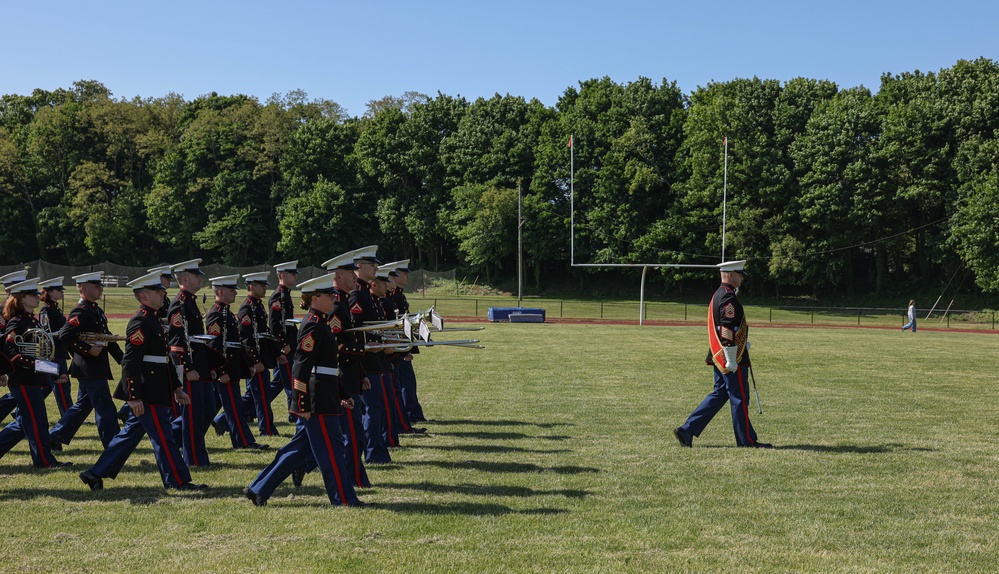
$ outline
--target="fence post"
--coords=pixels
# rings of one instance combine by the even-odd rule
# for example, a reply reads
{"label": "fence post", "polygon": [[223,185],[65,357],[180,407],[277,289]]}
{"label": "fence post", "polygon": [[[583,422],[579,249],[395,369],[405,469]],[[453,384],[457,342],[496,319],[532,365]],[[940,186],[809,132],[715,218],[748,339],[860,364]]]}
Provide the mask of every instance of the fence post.
{"label": "fence post", "polygon": [[993,311],[992,316],[992,329],[995,330],[995,315],[996,317],[995,311]]}
{"label": "fence post", "polygon": [[860,326],[861,322],[861,313],[862,309],[860,308],[858,308],[858,326]]}
{"label": "fence post", "polygon": [[603,316],[603,301],[601,301],[600,304],[600,317],[602,320]]}
{"label": "fence post", "polygon": [[770,312],[770,318],[769,322],[773,323],[772,322],[773,307],[771,306],[769,310]]}
{"label": "fence post", "polygon": [[560,313],[559,315],[561,319],[563,316],[563,301],[561,300],[559,301],[560,305]]}
{"label": "fence post", "polygon": [[478,314],[478,305],[479,301],[476,297],[475,302],[475,315],[477,318]]}
{"label": "fence post", "polygon": [[950,315],[948,314],[946,315],[947,319],[947,328],[951,327],[950,326]]}
{"label": "fence post", "polygon": [[814,324],[814,308],[812,308],[811,311],[811,323]]}
{"label": "fence post", "polygon": [[687,316],[688,308],[688,304],[684,304],[684,321],[687,321],[688,314]]}

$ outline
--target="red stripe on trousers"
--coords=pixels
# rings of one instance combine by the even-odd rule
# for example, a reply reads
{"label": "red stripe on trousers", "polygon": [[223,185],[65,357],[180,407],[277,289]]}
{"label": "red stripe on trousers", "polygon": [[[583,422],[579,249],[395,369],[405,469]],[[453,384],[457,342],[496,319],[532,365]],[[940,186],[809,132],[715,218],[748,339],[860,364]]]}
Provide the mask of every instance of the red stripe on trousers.
{"label": "red stripe on trousers", "polygon": [[346,500],[342,484],[342,480],[337,466],[334,452],[330,440],[329,434],[324,416],[319,415],[319,420],[327,450],[329,459],[334,473],[337,490],[343,505],[349,504]]}
{"label": "red stripe on trousers", "polygon": [[30,398],[22,388],[18,387],[12,387],[18,389],[27,407],[33,433],[35,436],[36,449],[41,460],[44,466],[48,468],[51,464],[45,457],[43,445],[41,443],[37,421]]}
{"label": "red stripe on trousers", "polygon": [[347,409],[347,414],[349,430],[351,441],[351,453],[354,459],[355,477],[355,481],[358,486],[361,486],[361,476],[360,471],[361,460],[359,454],[359,449],[354,428],[352,413],[353,409]]}
{"label": "red stripe on trousers", "polygon": [[[236,399],[232,389],[233,383],[231,382],[226,385],[231,405],[231,409],[233,412],[235,418],[242,418],[237,407]],[[244,447],[249,445],[249,443],[246,439],[238,419],[236,423],[236,428],[239,434],[239,437],[242,442]]]}
{"label": "red stripe on trousers", "polygon": [[396,412],[400,420],[400,425],[407,433],[411,430],[409,426],[405,423],[405,418],[398,400],[398,396],[395,392],[394,376],[389,374],[389,381],[393,392],[391,393]]}
{"label": "red stripe on trousers", "polygon": [[174,476],[175,481],[178,485],[181,484],[181,479],[171,455],[158,415],[154,406],[152,405],[147,405],[148,408],[151,415],[161,443],[161,450],[164,454],[167,460],[170,469]]}
{"label": "red stripe on trousers", "polygon": [[195,440],[195,430],[193,400],[194,395],[193,388],[193,382],[189,380],[186,381],[187,393],[192,403],[187,405],[186,413],[188,419],[189,437],[192,462],[194,466],[201,466],[197,458],[197,452]]}
{"label": "red stripe on trousers", "polygon": [[270,430],[273,426],[272,421],[272,414],[270,404],[267,398],[267,393],[263,375],[263,373],[259,373],[255,376],[259,380],[260,398],[264,415],[264,423],[265,428],[264,431],[266,434],[270,434]]}
{"label": "red stripe on trousers", "polygon": [[388,435],[387,439],[390,444],[392,439],[391,408],[386,392],[387,381],[385,379],[386,375],[382,374],[381,376],[381,384],[382,396],[384,404],[387,433]]}
{"label": "red stripe on trousers", "polygon": [[748,414],[747,398],[745,391],[742,371],[742,367],[737,367],[738,379],[739,380],[740,392],[742,396],[742,402],[741,404],[745,420],[745,431],[747,440],[752,444],[756,443],[751,436],[750,429],[750,424]]}

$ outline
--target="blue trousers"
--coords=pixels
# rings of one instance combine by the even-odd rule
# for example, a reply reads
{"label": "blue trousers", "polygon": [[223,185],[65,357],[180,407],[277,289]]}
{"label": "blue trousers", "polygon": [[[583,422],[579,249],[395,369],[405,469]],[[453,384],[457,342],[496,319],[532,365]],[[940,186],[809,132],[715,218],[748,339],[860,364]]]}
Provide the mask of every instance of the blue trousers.
{"label": "blue trousers", "polygon": [[121,429],[117,417],[117,410],[111,396],[108,379],[96,378],[83,378],[78,380],[79,388],[77,402],[66,411],[50,433],[51,441],[68,445],[90,413],[94,412],[100,439],[105,448]]}
{"label": "blue trousers", "polygon": [[50,376],[51,386],[51,390],[55,397],[57,407],[61,416],[72,407],[73,403],[71,392],[71,385],[69,381],[62,383],[56,383],[55,381],[58,377],[54,376]]}
{"label": "blue trousers", "polygon": [[217,425],[223,421],[227,424],[231,441],[234,448],[244,448],[256,442],[245,416],[243,403],[240,396],[240,380],[236,379],[227,384],[218,383],[216,386],[221,405],[222,412],[214,418]]}
{"label": "blue trousers", "polygon": [[917,322],[915,318],[908,323],[902,327],[902,330],[907,330],[911,328],[911,330],[914,334],[917,330]]}
{"label": "blue trousers", "polygon": [[215,411],[215,384],[211,381],[194,381],[184,380],[184,391],[190,398],[190,404],[182,406],[180,410],[180,416],[174,419],[171,426],[174,440],[182,444],[184,460],[188,466],[199,467],[209,466],[210,462],[205,442],[205,435],[212,416]]}
{"label": "blue trousers", "polygon": [[355,405],[354,409],[345,409],[344,415],[340,417],[341,428],[345,449],[345,460],[347,473],[353,480],[354,487],[371,487],[364,465],[364,432],[362,421],[363,402],[360,395],[352,395]]}
{"label": "blue trousers", "polygon": [[313,414],[308,421],[299,419],[295,434],[289,442],[278,450],[275,459],[249,484],[249,489],[262,500],[267,500],[281,483],[296,470],[303,467],[318,466],[322,474],[325,487],[331,503],[335,505],[357,505],[358,501],[352,482],[346,472],[344,458],[344,449],[339,419],[343,415],[321,415]]}
{"label": "blue trousers", "polygon": [[757,436],[750,422],[748,409],[750,401],[748,390],[748,367],[741,365],[732,373],[724,374],[715,367],[714,372],[714,388],[688,418],[681,428],[693,437],[698,437],[717,412],[724,406],[726,402],[730,402],[733,426],[737,446],[754,446],[757,441]]}
{"label": "blue trousers", "polygon": [[398,383],[398,380],[393,371],[386,377],[389,390],[387,397],[391,420],[393,433],[391,438],[392,442],[392,446],[399,446],[399,435],[402,433],[408,433],[412,432],[411,426],[409,422],[409,418],[402,405],[401,392],[401,388]]}
{"label": "blue trousers", "polygon": [[365,408],[362,418],[365,440],[365,463],[387,463],[392,461],[388,449],[392,422],[389,416],[388,401],[387,373],[366,373],[372,388],[363,390],[362,395]]}
{"label": "blue trousers", "polygon": [[8,393],[0,397],[0,422],[14,411],[17,407],[17,403],[12,394],[8,392]]}
{"label": "blue trousers", "polygon": [[48,422],[44,398],[44,387],[12,386],[9,393],[16,402],[19,414],[15,421],[7,425],[0,433],[0,458],[23,439],[27,438],[34,466],[38,468],[47,468],[57,462],[51,451],[49,436],[47,432]]}
{"label": "blue trousers", "polygon": [[273,398],[269,391],[270,382],[265,375],[265,371],[254,375],[246,381],[248,389],[253,399],[259,431],[263,435],[275,436],[279,434],[275,426],[273,418],[273,413],[270,402]]}
{"label": "blue trousers", "polygon": [[269,394],[272,400],[278,396],[283,389],[286,396],[289,415],[289,422],[295,422],[297,418],[291,411],[291,405],[293,394],[291,369],[292,365],[290,361],[284,365],[278,364],[273,371],[271,385],[269,389]]}
{"label": "blue trousers", "polygon": [[142,416],[138,417],[131,413],[120,433],[116,435],[97,461],[90,469],[96,476],[104,478],[116,478],[126,462],[144,436],[148,436],[152,444],[154,455],[164,487],[175,487],[191,482],[190,472],[181,455],[179,446],[174,440],[171,428],[172,409],[168,407],[149,405],[145,405],[145,411]]}
{"label": "blue trousers", "polygon": [[414,368],[411,361],[402,360],[396,368],[396,376],[397,384],[401,390],[401,397],[403,408],[408,416],[410,421],[421,421],[425,419],[422,407],[417,397],[417,385]]}

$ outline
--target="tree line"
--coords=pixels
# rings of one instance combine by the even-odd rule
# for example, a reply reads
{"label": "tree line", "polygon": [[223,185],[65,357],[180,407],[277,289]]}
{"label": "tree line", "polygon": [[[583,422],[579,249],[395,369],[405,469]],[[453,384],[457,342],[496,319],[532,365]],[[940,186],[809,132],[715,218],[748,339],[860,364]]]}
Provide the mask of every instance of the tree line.
{"label": "tree line", "polygon": [[[110,261],[130,266],[194,256],[235,266],[294,259],[310,266],[352,248],[376,242],[390,259],[412,258],[414,267],[458,270],[492,283],[516,280],[518,189],[523,201],[523,252],[527,286],[540,290],[554,283],[606,280],[611,270],[570,267],[570,182],[573,188],[576,263],[716,263],[722,252],[723,140],[728,138],[725,258],[750,260],[751,288],[763,294],[840,292],[881,295],[890,284],[939,284],[962,269],[984,293],[999,290],[999,63],[983,58],[931,73],[884,74],[877,94],[864,87],[841,88],[828,80],[797,78],[784,83],[758,78],[713,82],[686,95],[672,81],[589,79],[565,90],[553,108],[512,94],[468,101],[461,96],[410,94],[370,102],[363,116],[349,116],[340,105],[295,91],[261,101],[251,96],[210,94],[188,101],[175,93],[156,98],[116,98],[98,81],[79,81],[69,88],[0,97],[0,265],[42,259],[67,265]],[[702,272],[664,270],[654,279],[670,290],[704,277]]]}

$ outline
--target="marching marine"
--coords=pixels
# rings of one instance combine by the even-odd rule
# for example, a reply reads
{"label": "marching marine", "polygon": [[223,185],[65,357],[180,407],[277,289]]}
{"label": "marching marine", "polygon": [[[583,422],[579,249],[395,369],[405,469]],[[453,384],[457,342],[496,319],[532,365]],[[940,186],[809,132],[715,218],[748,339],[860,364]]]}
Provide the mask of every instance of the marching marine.
{"label": "marching marine", "polygon": [[114,439],[92,467],[80,473],[80,479],[93,490],[103,489],[103,478],[115,478],[144,435],[149,436],[164,488],[183,490],[203,490],[207,485],[193,483],[189,471],[171,431],[172,402],[189,407],[189,398],[182,389],[177,370],[172,367],[167,356],[169,348],[157,312],[163,302],[159,273],[155,271],[128,283],[141,306],[129,321],[126,332],[126,348],[122,364],[122,378],[114,393],[115,398],[126,401],[130,408],[129,417],[123,429]]}
{"label": "marching marine", "polygon": [[[291,364],[288,359],[297,341],[297,326],[291,321],[294,317],[294,304],[291,294],[291,289],[295,288],[299,274],[296,260],[279,264],[274,266],[279,282],[278,286],[273,292],[268,302],[270,332],[283,340],[281,354],[278,358],[278,363],[274,370],[272,380],[273,389],[271,393],[273,399],[283,388],[286,395],[288,406],[290,412],[292,396],[291,377]],[[296,418],[289,412],[289,422],[294,423]]]}
{"label": "marching marine", "polygon": [[692,447],[692,437],[698,437],[713,417],[729,401],[737,447],[773,448],[771,444],[759,442],[749,419],[749,397],[748,393],[750,361],[748,340],[748,326],[743,307],[736,293],[747,275],[744,269],[745,261],[733,261],[718,265],[721,276],[721,284],[713,296],[709,307],[708,320],[709,354],[706,362],[714,367],[714,387],[681,427],[674,429],[674,435],[683,447]]}
{"label": "marching marine", "polygon": [[283,360],[288,361],[280,352],[277,339],[269,332],[267,311],[263,308],[262,298],[266,292],[268,271],[242,275],[246,283],[247,297],[237,313],[240,324],[240,338],[248,351],[251,368],[251,375],[247,382],[255,407],[259,430],[262,435],[275,436],[279,434],[276,428],[270,403],[274,396],[268,392],[269,381],[265,373],[274,368]]}

